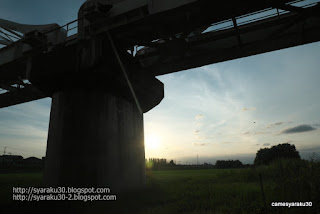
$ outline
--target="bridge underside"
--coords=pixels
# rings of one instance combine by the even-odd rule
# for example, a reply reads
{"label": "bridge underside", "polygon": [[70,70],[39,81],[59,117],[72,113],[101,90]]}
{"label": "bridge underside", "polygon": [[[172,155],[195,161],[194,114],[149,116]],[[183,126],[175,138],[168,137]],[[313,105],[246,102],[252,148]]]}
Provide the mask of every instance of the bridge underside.
{"label": "bridge underside", "polygon": [[157,76],[206,65],[240,58],[273,51],[297,46],[320,41],[320,6],[307,9],[300,13],[288,13],[270,18],[246,24],[238,24],[234,18],[233,27],[223,30],[203,33],[195,36],[187,37],[187,43],[182,44],[178,39],[171,41],[172,46],[163,43],[157,47],[146,47],[141,50],[136,59],[141,65],[140,72],[147,73]]}
{"label": "bridge underside", "polygon": [[[193,3],[184,7],[175,9],[150,16],[143,14],[143,8],[130,13],[135,21],[129,22],[109,29],[119,50],[128,72],[135,76],[141,74],[151,76],[156,76],[184,70],[210,64],[239,58],[295,46],[316,42],[320,40],[320,4],[306,8],[299,8],[287,6],[280,3],[285,1],[269,1],[269,3],[247,0],[250,7],[245,7],[246,4],[232,4],[228,6],[221,4],[225,9],[222,14],[220,9],[212,6],[210,1],[203,3]],[[0,65],[0,88],[0,108],[52,96],[49,94],[43,93],[31,84],[24,84],[21,80],[27,79],[27,73],[30,67],[30,57],[38,55],[41,50],[37,49],[16,56],[12,61]],[[246,19],[245,14],[271,7],[284,9],[278,15],[256,21],[246,21],[241,24],[241,19]],[[82,41],[75,35],[68,38],[65,43],[57,47],[67,48],[81,46]],[[226,29],[220,29],[209,31],[204,30],[222,21],[228,21],[233,25]],[[11,50],[13,57],[16,50],[21,49],[21,43],[14,43],[0,50],[0,55]],[[137,54],[128,56],[127,52],[135,46],[144,46]],[[102,29],[106,27],[96,27],[95,34],[103,35]],[[41,61],[32,60],[32,67],[37,65]],[[258,15],[250,15],[251,19],[257,18]],[[206,4],[210,5],[209,9],[204,10]],[[239,10],[232,9],[236,5]]]}

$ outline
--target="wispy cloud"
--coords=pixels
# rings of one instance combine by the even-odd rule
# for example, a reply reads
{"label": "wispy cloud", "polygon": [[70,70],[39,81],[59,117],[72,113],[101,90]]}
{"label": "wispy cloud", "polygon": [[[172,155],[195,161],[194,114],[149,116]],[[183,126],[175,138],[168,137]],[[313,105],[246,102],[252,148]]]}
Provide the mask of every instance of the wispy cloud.
{"label": "wispy cloud", "polygon": [[273,128],[281,125],[285,122],[276,122],[278,123],[274,123],[267,126],[267,128]]}
{"label": "wispy cloud", "polygon": [[245,107],[243,109],[242,107],[242,112],[253,111],[257,110],[256,109],[256,107],[248,107],[250,108]]}
{"label": "wispy cloud", "polygon": [[261,131],[259,132],[255,132],[254,135],[257,135],[268,134],[268,132],[265,132]]}
{"label": "wispy cloud", "polygon": [[[195,128],[193,134],[195,139],[198,140],[205,140],[207,138],[205,133],[203,132],[202,132],[204,127],[203,128],[204,124],[204,115],[202,114],[197,114],[195,117],[195,124],[194,122]],[[202,133],[200,133],[201,130]]]}
{"label": "wispy cloud", "polygon": [[205,146],[209,144],[206,143],[193,143],[194,146]]}
{"label": "wispy cloud", "polygon": [[317,129],[309,125],[300,125],[295,127],[289,128],[288,128],[282,131],[281,134],[288,134],[299,133],[313,131]]}
{"label": "wispy cloud", "polygon": [[270,132],[265,132],[261,131],[257,132],[248,132],[250,131],[244,133],[241,135],[260,135],[267,134]]}
{"label": "wispy cloud", "polygon": [[233,142],[223,142],[223,144],[231,144]]}
{"label": "wispy cloud", "polygon": [[2,126],[0,130],[0,135],[2,136],[6,136],[12,138],[36,139],[37,138],[46,139],[47,137],[47,130],[42,127],[40,127],[24,124],[10,124],[2,125],[5,123],[1,122],[0,123],[1,127]]}
{"label": "wispy cloud", "polygon": [[204,115],[203,114],[199,114],[195,116],[195,120],[197,120],[198,121],[203,119],[204,117]]}
{"label": "wispy cloud", "polygon": [[264,146],[270,146],[270,143],[266,143],[264,144],[262,145]]}

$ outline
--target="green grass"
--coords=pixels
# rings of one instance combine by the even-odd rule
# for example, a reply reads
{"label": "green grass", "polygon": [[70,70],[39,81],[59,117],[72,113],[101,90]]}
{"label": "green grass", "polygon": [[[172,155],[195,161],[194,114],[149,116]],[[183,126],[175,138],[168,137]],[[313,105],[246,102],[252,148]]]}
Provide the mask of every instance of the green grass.
{"label": "green grass", "polygon": [[[253,169],[248,168],[242,169],[217,169],[154,171],[147,171],[147,184],[145,189],[139,192],[118,196],[116,202],[78,202],[70,204],[70,202],[60,203],[37,203],[23,202],[25,203],[12,202],[12,186],[19,186],[23,187],[32,186],[41,186],[42,173],[20,174],[0,174],[1,202],[11,209],[14,206],[18,205],[23,207],[23,211],[30,207],[34,210],[46,211],[49,205],[51,209],[62,210],[71,210],[80,213],[130,213],[149,214],[166,213],[166,214],[187,213],[193,214],[230,213],[319,213],[319,197],[318,193],[319,183],[318,179],[319,173],[319,164],[309,165],[309,162],[289,162],[284,161],[277,162],[269,166],[263,166]],[[274,201],[297,202],[311,200],[314,205],[312,208],[292,208],[280,207],[276,208],[269,205]],[[264,190],[266,199],[266,207],[263,199],[260,186],[259,173],[262,175]]]}
{"label": "green grass", "polygon": [[6,204],[12,202],[12,188],[15,187],[27,187],[31,186],[33,187],[37,187],[41,186],[42,182],[42,173],[6,173],[4,174],[0,174],[0,191],[1,189],[0,196],[0,204]]}
{"label": "green grass", "polygon": [[[196,170],[174,171],[162,171],[150,172],[148,184],[157,186],[159,190],[163,191],[167,197],[166,203],[160,205],[162,206],[153,207],[143,213],[235,213],[245,213],[246,209],[253,212],[262,207],[259,183],[255,176],[251,177],[250,174],[251,169],[230,169],[226,170],[222,169],[211,169],[209,170]],[[243,201],[250,201],[250,203],[255,205],[254,207],[250,206],[243,207]]]}

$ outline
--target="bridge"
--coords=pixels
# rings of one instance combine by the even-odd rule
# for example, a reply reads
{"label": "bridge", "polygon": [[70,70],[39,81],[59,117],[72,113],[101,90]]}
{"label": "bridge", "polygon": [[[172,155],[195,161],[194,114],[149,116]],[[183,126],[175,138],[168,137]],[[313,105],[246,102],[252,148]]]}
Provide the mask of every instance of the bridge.
{"label": "bridge", "polygon": [[286,0],[271,0],[257,1],[249,0],[220,2],[205,0],[138,0],[134,2],[123,0],[91,0],[85,2],[80,8],[77,19],[63,26],[55,24],[38,26],[20,24],[5,20],[0,20],[0,42],[3,46],[0,50],[0,108],[6,107],[47,97],[52,97],[52,101],[44,177],[45,183],[50,186],[107,186],[120,191],[143,186],[144,178],[143,114],[159,104],[164,97],[163,84],[155,77],[162,75],[210,64],[320,41],[320,7],[318,2],[303,0],[290,1]]}

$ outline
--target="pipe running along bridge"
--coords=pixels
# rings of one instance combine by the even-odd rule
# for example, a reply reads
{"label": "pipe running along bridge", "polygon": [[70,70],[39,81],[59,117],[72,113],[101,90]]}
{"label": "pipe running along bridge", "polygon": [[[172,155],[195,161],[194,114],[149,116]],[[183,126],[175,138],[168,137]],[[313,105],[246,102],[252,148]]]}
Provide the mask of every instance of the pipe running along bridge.
{"label": "pipe running along bridge", "polygon": [[[45,184],[49,186],[107,186],[118,192],[141,187],[145,184],[145,168],[143,114],[159,104],[164,96],[164,86],[155,76],[181,71],[201,66],[314,42],[320,41],[320,5],[315,1],[298,0],[294,1],[282,0],[233,0],[221,1],[199,0],[135,0],[88,0],[79,8],[78,19],[63,26],[55,24],[47,25],[26,25],[0,19],[0,96],[0,108],[6,107],[47,97],[52,97],[44,177]],[[76,28],[78,33],[71,34]]]}

